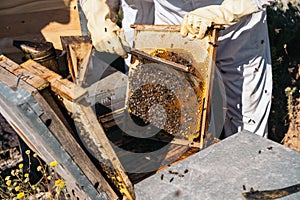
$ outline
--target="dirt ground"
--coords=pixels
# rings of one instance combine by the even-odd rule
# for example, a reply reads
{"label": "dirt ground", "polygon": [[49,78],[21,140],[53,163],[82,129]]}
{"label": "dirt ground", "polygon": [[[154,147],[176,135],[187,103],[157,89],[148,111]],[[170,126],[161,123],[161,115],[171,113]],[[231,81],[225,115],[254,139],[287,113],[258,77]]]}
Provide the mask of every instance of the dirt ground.
{"label": "dirt ground", "polygon": [[2,175],[5,171],[6,170],[17,165],[18,163],[22,161],[22,155],[21,155],[19,139],[17,134],[8,123],[2,115],[0,115],[0,174]]}
{"label": "dirt ground", "polygon": [[289,118],[290,118],[290,123],[288,131],[285,135],[284,139],[282,141],[283,144],[288,147],[292,149],[296,150],[300,152],[300,99],[297,99],[296,101],[296,105],[292,105],[292,106]]}

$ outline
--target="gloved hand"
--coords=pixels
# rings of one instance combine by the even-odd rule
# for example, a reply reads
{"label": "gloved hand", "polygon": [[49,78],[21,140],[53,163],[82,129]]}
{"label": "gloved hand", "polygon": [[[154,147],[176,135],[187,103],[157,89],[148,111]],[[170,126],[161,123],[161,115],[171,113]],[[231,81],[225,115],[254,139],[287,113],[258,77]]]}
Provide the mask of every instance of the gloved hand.
{"label": "gloved hand", "polygon": [[125,38],[124,31],[114,23],[113,23],[109,17],[110,11],[108,5],[106,4],[106,0],[81,0],[81,5],[87,19],[87,25],[88,29],[91,34],[92,43],[97,50],[101,52],[106,52],[116,54],[126,58],[127,54],[125,50],[124,51],[123,46],[129,46]]}
{"label": "gloved hand", "polygon": [[190,35],[194,38],[196,37],[202,39],[205,35],[208,28],[214,24],[217,25],[232,25],[238,21],[242,17],[255,12],[262,10],[264,6],[268,5],[275,0],[224,0],[221,5],[213,5],[200,8],[190,12],[186,14],[182,22],[181,27],[181,34],[184,36]]}

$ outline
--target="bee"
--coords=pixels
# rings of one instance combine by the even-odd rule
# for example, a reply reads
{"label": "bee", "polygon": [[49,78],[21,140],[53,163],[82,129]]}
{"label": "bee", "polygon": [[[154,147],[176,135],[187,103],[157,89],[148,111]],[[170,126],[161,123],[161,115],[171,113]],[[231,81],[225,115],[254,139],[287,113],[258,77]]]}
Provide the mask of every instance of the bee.
{"label": "bee", "polygon": [[242,186],[244,191],[245,189],[246,191],[246,186],[245,185]]}
{"label": "bee", "polygon": [[162,181],[164,178],[164,174],[162,174],[160,178]]}
{"label": "bee", "polygon": [[266,148],[269,150],[272,150],[273,147],[271,146]]}

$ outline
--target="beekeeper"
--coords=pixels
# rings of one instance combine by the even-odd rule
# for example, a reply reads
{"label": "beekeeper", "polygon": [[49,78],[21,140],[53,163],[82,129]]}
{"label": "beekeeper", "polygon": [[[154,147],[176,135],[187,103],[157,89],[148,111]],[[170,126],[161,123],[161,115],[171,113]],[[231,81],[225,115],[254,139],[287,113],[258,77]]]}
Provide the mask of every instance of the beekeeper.
{"label": "beekeeper", "polygon": [[[225,30],[220,31],[218,38],[219,42],[217,52],[216,61],[216,65],[219,70],[225,88],[226,98],[226,115],[224,125],[224,136],[227,137],[241,130],[247,130],[267,138],[267,125],[271,104],[272,80],[271,61],[265,7],[270,4],[271,0],[185,0],[122,0],[122,7],[124,15],[123,24],[123,29],[121,29],[109,19],[109,9],[104,0],[81,0],[82,7],[88,21],[87,25],[90,32],[93,44],[98,51],[104,51],[117,54],[126,58],[127,55],[123,48],[123,45],[128,45],[127,41],[132,42],[132,35],[129,25],[134,23],[139,24],[181,24],[181,35],[193,38],[203,38],[208,27],[214,24],[225,25]],[[127,42],[125,38],[124,32],[126,33]]]}

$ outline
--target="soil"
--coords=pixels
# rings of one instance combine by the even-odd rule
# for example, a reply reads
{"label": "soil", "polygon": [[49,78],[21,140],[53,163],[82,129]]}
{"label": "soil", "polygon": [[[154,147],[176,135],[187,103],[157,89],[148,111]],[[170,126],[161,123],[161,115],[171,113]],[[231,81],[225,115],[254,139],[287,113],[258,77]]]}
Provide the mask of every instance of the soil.
{"label": "soil", "polygon": [[296,105],[292,105],[292,109],[291,107],[292,112],[290,114],[290,123],[289,128],[282,142],[284,145],[292,149],[296,150],[300,152],[300,99],[296,99]]}
{"label": "soil", "polygon": [[4,117],[0,114],[0,171],[0,175],[4,174],[6,170],[10,169],[10,168],[14,167],[23,160],[22,157],[20,147],[19,138],[17,134],[14,130],[9,124]]}

